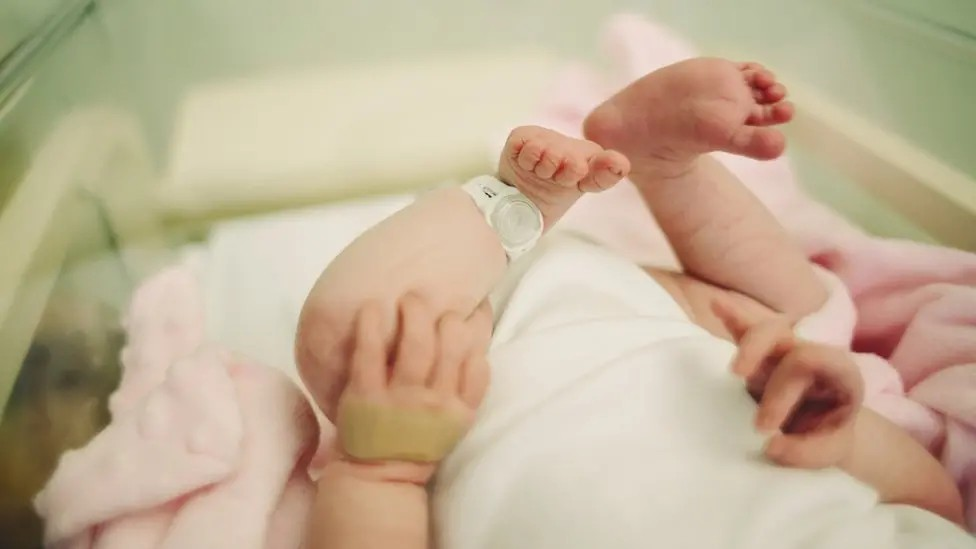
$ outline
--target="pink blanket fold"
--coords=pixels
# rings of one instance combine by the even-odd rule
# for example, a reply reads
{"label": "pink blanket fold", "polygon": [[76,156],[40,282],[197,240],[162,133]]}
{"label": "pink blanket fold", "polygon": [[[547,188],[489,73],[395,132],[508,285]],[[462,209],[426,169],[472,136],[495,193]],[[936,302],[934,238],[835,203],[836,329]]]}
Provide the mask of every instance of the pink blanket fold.
{"label": "pink blanket fold", "polygon": [[[809,254],[810,259],[833,274],[831,302],[803,322],[808,334],[832,343],[852,344],[868,386],[867,404],[899,424],[940,457],[963,491],[969,527],[976,532],[976,255],[913,242],[875,238],[867,235],[802,192],[786,159],[763,163],[718,153],[717,157],[765,203]],[[671,31],[637,16],[621,15],[613,17],[604,29],[604,47],[617,72],[603,75],[580,65],[567,67],[534,122],[578,136],[584,116],[610,93],[650,71],[694,55],[694,49]],[[633,185],[623,184],[608,192],[585,197],[563,222],[642,263],[673,266],[677,264],[661,233],[647,214]]]}
{"label": "pink blanket fold", "polygon": [[150,279],[136,292],[126,322],[129,343],[122,353],[124,370],[120,386],[109,402],[113,421],[85,447],[66,453],[45,489],[36,497],[35,506],[46,522],[45,545],[50,547],[116,549],[163,548],[183,549],[224,547],[298,549],[313,489],[305,471],[319,437],[313,413],[301,392],[281,372],[244,361],[223,350],[204,346],[202,302],[197,281],[187,267],[167,270]]}

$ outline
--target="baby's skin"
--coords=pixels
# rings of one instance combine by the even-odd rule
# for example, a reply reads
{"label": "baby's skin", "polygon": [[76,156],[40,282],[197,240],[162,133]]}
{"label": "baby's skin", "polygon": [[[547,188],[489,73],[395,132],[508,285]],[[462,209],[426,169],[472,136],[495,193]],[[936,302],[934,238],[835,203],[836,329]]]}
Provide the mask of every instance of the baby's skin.
{"label": "baby's skin", "polygon": [[[516,187],[541,208],[547,230],[585,193],[606,190],[629,174],[678,256],[682,272],[649,271],[701,327],[740,346],[731,368],[757,402],[756,428],[771,434],[765,455],[775,464],[808,468],[838,467],[877,489],[882,502],[914,504],[961,524],[961,495],[939,462],[903,431],[860,405],[863,391],[860,375],[846,351],[794,339],[790,323],[820,308],[827,295],[803,253],[759,201],[708,153],[722,151],[764,160],[783,154],[786,140],[776,126],[793,118],[785,87],[762,65],[701,57],[666,67],[635,81],[592,112],[584,124],[585,141],[542,128],[521,126],[511,133],[499,160],[498,178]],[[403,344],[405,294],[423,304],[428,324],[448,311],[467,311],[474,320],[488,292],[501,277],[506,263],[502,249],[464,193],[450,189],[429,195],[364,234],[329,266],[310,293],[301,317],[296,352],[302,377],[316,401],[333,421],[342,395],[362,388],[350,381],[361,354],[357,342],[365,337],[388,350]],[[310,548],[428,548],[428,501],[422,485],[438,463],[358,463],[338,450],[324,470],[310,526]],[[484,347],[471,347],[469,360],[483,360]],[[362,310],[373,316],[371,332],[363,327]],[[393,365],[394,376],[400,362],[379,353],[377,357]],[[474,410],[481,397],[459,399]],[[485,334],[472,327],[472,339]]]}
{"label": "baby's skin", "polygon": [[[735,63],[722,59],[696,58],[662,68],[630,84],[594,110],[585,120],[584,135],[593,142],[624,154],[630,163],[631,178],[678,256],[682,272],[649,271],[686,311],[690,319],[715,335],[736,342],[740,351],[730,367],[757,401],[756,428],[771,435],[765,453],[772,462],[786,466],[809,468],[839,467],[875,488],[883,502],[906,503],[927,509],[961,525],[962,506],[960,493],[943,467],[909,435],[880,416],[862,407],[863,380],[848,351],[794,338],[791,324],[822,306],[828,295],[806,257],[768,210],[708,153],[720,151],[763,160],[778,158],[785,150],[786,139],[776,126],[792,120],[795,108],[785,100],[788,92],[771,71],[756,63]],[[578,192],[554,181],[549,193],[564,192],[567,197],[578,198]],[[578,142],[582,158],[591,141]],[[547,203],[562,204],[558,196],[549,196]],[[515,186],[533,187],[515,179]]]}
{"label": "baby's skin", "polygon": [[[491,314],[487,302],[467,318],[454,312],[438,313],[421,297],[409,293],[399,301],[397,338],[392,349],[386,345],[381,325],[381,308],[373,303],[365,303],[356,319],[355,348],[350,361],[350,380],[343,392],[342,400],[368,402],[396,413],[441,415],[461,423],[464,430],[469,428],[488,387],[490,371],[486,356],[491,334]],[[385,460],[362,460],[351,456],[341,441],[349,423],[342,416],[349,411],[341,406],[337,423],[340,430],[330,456],[320,473],[317,495],[307,530],[308,546],[312,548],[425,548],[429,546],[428,509],[426,485],[435,471],[437,462]]]}

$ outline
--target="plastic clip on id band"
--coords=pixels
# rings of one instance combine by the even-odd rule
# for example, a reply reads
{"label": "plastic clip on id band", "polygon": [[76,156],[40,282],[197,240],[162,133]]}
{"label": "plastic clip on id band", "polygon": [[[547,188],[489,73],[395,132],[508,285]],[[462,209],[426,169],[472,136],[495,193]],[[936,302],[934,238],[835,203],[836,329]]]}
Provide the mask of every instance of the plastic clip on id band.
{"label": "plastic clip on id band", "polygon": [[484,213],[487,223],[497,234],[510,262],[516,259],[534,247],[543,233],[543,217],[537,206],[514,187],[508,185],[492,176],[479,176],[461,186],[472,198],[480,210]]}

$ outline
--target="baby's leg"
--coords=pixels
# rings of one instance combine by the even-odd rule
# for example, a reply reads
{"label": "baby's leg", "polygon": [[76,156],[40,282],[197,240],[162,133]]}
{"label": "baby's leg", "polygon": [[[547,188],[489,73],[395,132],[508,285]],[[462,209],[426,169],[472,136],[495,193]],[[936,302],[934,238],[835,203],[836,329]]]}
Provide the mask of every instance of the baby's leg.
{"label": "baby's leg", "polygon": [[[416,293],[428,299],[434,308],[469,313],[479,305],[502,277],[507,264],[501,243],[467,193],[457,187],[431,191],[357,238],[328,266],[313,287],[303,307],[297,331],[296,358],[303,381],[319,407],[334,421],[338,398],[346,383],[355,316],[363,303],[377,301],[384,307],[384,339],[391,343],[396,333],[395,303],[406,293]],[[524,127],[513,130],[499,160],[498,178],[518,188],[541,209],[547,231],[583,193],[608,188],[628,174],[629,162],[620,152],[608,151],[591,142],[573,139],[542,128]]]}
{"label": "baby's leg", "polygon": [[588,115],[584,129],[587,137],[603,146],[621,151],[632,161],[632,178],[670,241],[686,272],[710,283],[744,293],[781,312],[799,316],[819,308],[827,294],[803,254],[780,225],[747,188],[707,153],[723,151],[759,159],[774,159],[785,149],[785,137],[772,126],[792,119],[792,106],[784,101],[786,91],[769,72],[757,64],[738,64],[718,59],[693,59],[655,71],[624,89]]}

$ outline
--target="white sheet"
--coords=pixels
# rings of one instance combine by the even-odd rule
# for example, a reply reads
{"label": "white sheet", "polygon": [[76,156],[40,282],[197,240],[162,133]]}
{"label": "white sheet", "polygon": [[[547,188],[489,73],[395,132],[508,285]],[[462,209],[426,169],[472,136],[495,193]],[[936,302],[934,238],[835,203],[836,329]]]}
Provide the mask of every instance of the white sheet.
{"label": "white sheet", "polygon": [[[642,547],[735,548],[976,548],[973,540],[936,516],[910,507],[877,506],[874,492],[839,471],[803,472],[767,466],[758,456],[763,440],[750,429],[754,405],[726,368],[734,348],[689,323],[675,302],[638,268],[608,252],[560,235],[514,266],[507,281],[493,297],[499,315],[492,352],[494,382],[476,427],[443,467],[435,492],[435,518],[445,549]],[[224,223],[217,228],[200,263],[207,289],[210,333],[224,344],[284,371],[298,381],[291,350],[300,304],[324,265],[361,231],[410,202],[409,196],[341,204],[278,216]]]}
{"label": "white sheet", "polygon": [[523,264],[498,297],[503,306],[491,355],[494,381],[475,428],[445,464],[437,480],[435,514],[442,547],[454,549],[559,548],[798,548],[959,548],[976,546],[971,538],[941,518],[915,508],[878,505],[874,491],[838,470],[812,472],[774,467],[761,460],[762,438],[750,428],[755,408],[740,381],[727,371],[734,347],[692,324],[665,291],[635,266],[604,251],[566,236],[551,240],[531,265]]}
{"label": "white sheet", "polygon": [[213,229],[205,252],[197,257],[207,298],[208,332],[214,340],[258,361],[282,370],[301,386],[294,361],[293,346],[298,317],[308,292],[323,269],[344,247],[365,230],[412,201],[408,195],[347,202],[271,216],[248,218],[220,223]]}

